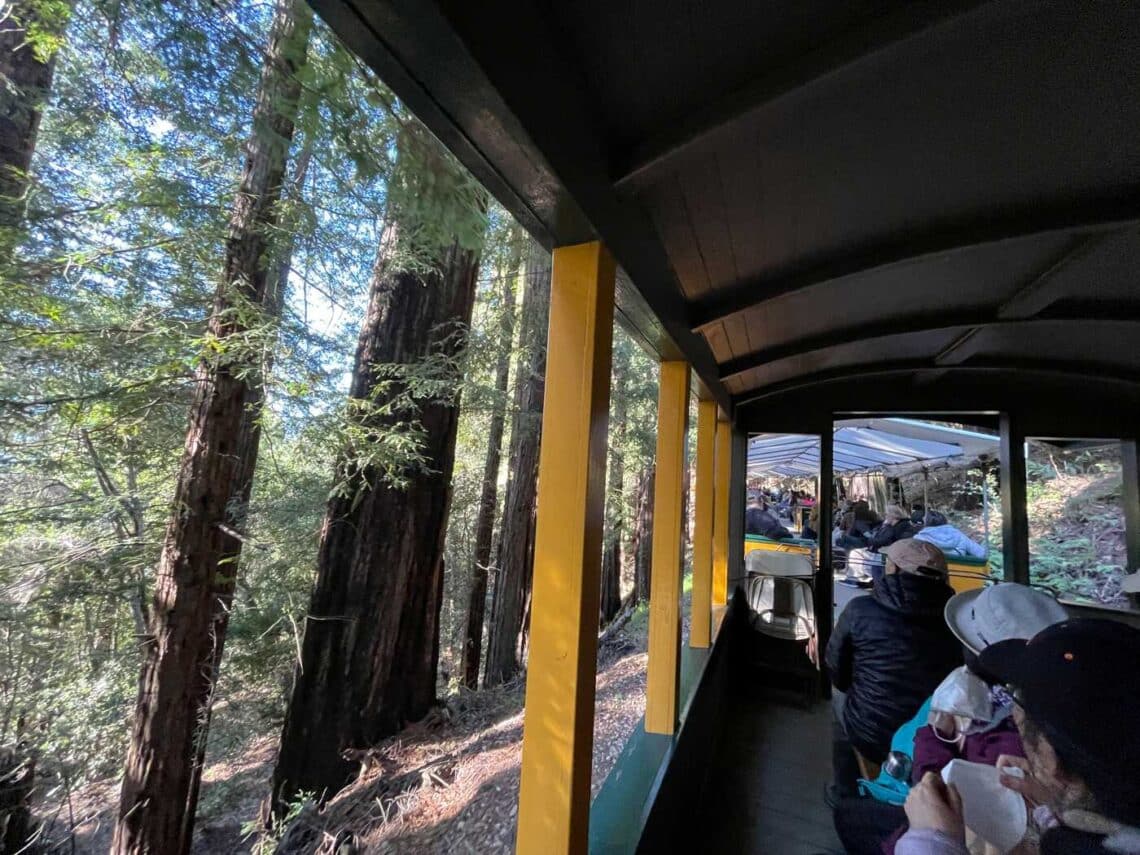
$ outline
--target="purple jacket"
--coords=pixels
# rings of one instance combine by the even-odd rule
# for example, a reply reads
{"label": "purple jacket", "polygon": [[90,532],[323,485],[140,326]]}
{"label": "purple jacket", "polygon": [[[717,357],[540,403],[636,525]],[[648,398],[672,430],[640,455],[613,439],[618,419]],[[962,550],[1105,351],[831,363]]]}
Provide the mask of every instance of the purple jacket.
{"label": "purple jacket", "polygon": [[[989,731],[966,736],[961,751],[955,743],[944,742],[935,735],[929,724],[916,731],[912,770],[912,783],[917,784],[927,772],[939,773],[953,758],[995,766],[1000,755],[1024,757],[1025,753],[1012,716],[1008,716]],[[905,824],[883,843],[882,849],[885,855],[911,855],[916,852],[925,855],[955,855],[966,850],[953,848],[959,844],[932,832],[908,833]]]}
{"label": "purple jacket", "polygon": [[940,772],[953,758],[994,766],[1001,755],[1025,757],[1019,734],[1011,716],[1007,716],[998,725],[982,733],[968,735],[965,739],[963,749],[959,751],[957,745],[941,741],[928,724],[916,732],[912,770],[912,783],[917,784],[927,772]]}

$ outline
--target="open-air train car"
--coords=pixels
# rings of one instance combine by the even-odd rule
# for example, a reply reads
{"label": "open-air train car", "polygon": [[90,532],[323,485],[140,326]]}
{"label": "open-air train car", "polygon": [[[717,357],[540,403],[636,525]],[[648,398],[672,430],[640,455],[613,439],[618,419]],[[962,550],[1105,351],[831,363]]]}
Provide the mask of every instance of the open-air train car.
{"label": "open-air train car", "polygon": [[[662,851],[822,852],[837,848],[819,791],[827,766],[827,709],[777,705],[741,662],[744,623],[732,591],[744,579],[743,516],[746,440],[750,433],[800,433],[820,437],[820,470],[834,468],[833,421],[869,413],[924,416],[992,429],[998,435],[1005,578],[1029,582],[1024,437],[1100,437],[1122,442],[1128,569],[1140,568],[1140,506],[1136,443],[1140,425],[1140,15],[1134,3],[1045,0],[929,2],[669,2],[508,0],[312,0],[319,13],[538,240],[555,251],[518,847],[526,853]],[[600,795],[589,803],[598,536],[608,389],[610,320],[614,315],[662,364],[647,714]],[[678,626],[681,482],[688,395],[699,397],[692,643],[681,650]],[[830,478],[822,478],[821,527],[830,531]],[[815,600],[822,636],[831,624],[831,597]],[[830,567],[830,543],[822,540],[817,565]]]}

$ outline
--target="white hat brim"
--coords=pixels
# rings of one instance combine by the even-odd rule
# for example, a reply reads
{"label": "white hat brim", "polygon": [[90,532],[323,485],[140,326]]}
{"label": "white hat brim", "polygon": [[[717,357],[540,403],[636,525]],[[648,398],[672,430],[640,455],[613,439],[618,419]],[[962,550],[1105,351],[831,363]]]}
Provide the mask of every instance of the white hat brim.
{"label": "white hat brim", "polygon": [[944,618],[952,633],[967,647],[975,654],[979,654],[988,644],[978,635],[972,615],[972,611],[975,600],[982,594],[985,588],[976,588],[956,594],[947,601],[944,611]]}

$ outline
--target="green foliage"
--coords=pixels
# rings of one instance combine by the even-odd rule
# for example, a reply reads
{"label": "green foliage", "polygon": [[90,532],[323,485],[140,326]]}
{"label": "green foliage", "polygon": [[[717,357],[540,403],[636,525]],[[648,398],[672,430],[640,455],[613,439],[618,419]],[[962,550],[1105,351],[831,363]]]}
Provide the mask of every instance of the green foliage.
{"label": "green foliage", "polygon": [[1030,530],[1031,577],[1033,582],[1058,592],[1105,604],[1122,603],[1120,581],[1125,572],[1124,522],[1121,504],[1122,474],[1119,446],[1112,443],[1096,447],[1063,449],[1031,441],[1027,458],[1027,490]]}
{"label": "green foliage", "polygon": [[[468,358],[434,354],[418,365],[379,366],[375,397],[346,406],[346,383],[367,286],[386,225],[396,208],[418,218],[401,251],[424,268],[446,244],[476,245],[487,217],[485,196],[351,53],[318,23],[300,76],[301,98],[276,225],[266,236],[270,271],[282,270],[280,313],[227,292],[230,307],[213,321],[239,332],[221,338],[206,325],[223,266],[230,216],[248,139],[272,5],[252,2],[159,4],[146,0],[78,0],[65,29],[62,0],[37,0],[36,49],[57,54],[55,85],[42,121],[29,191],[27,226],[0,253],[0,674],[0,742],[27,737],[76,782],[112,774],[122,761],[137,682],[139,647],[186,432],[186,417],[198,367],[212,364],[265,385],[261,456],[245,530],[246,539],[216,702],[207,758],[231,756],[253,736],[277,730],[304,623],[320,528],[328,497],[348,482],[333,462],[346,446],[359,450],[349,466],[377,468],[396,484],[424,468],[415,408],[424,401],[455,398]],[[438,342],[467,334],[465,330],[439,330]]]}

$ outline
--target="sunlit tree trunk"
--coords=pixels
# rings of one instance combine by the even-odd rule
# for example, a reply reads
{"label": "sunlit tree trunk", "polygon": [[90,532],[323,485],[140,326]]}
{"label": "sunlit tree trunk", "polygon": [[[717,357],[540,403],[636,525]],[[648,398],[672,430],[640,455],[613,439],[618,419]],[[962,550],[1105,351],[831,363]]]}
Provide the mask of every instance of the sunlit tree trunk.
{"label": "sunlit tree trunk", "polygon": [[505,495],[484,677],[485,685],[498,685],[514,676],[519,668],[519,643],[529,596],[533,554],[538,458],[541,429],[546,359],[546,345],[551,269],[551,256],[538,245],[532,243],[526,261],[526,276],[522,307],[516,388],[509,454],[509,474]]}
{"label": "sunlit tree trunk", "polygon": [[189,853],[213,693],[227,628],[259,440],[258,420],[263,394],[260,377],[241,341],[244,333],[278,307],[281,267],[266,261],[272,255],[271,234],[275,225],[300,92],[297,71],[305,63],[313,15],[301,0],[278,0],[270,31],[241,182],[232,213],[223,271],[209,323],[209,335],[218,342],[220,353],[199,365],[189,427],[157,574],[156,590],[113,844],[114,853]]}
{"label": "sunlit tree trunk", "polygon": [[0,245],[9,244],[15,237],[8,230],[18,230],[23,218],[28,175],[35,149],[43,105],[50,93],[54,74],[56,48],[51,42],[62,34],[70,12],[70,2],[49,6],[50,19],[40,12],[39,4],[25,0],[10,0],[0,5]]}
{"label": "sunlit tree trunk", "polygon": [[624,446],[626,435],[628,360],[622,360],[621,348],[615,348],[612,385],[611,440],[609,468],[606,498],[607,505],[606,528],[603,550],[600,598],[600,622],[603,626],[613,619],[621,609],[621,577],[623,560],[622,539],[624,534],[625,500],[623,485],[624,479]]}
{"label": "sunlit tree trunk", "polygon": [[[397,211],[373,271],[368,308],[359,338],[350,392],[350,413],[361,444],[383,443],[413,420],[418,430],[423,465],[409,473],[405,484],[366,459],[369,448],[346,446],[338,464],[338,485],[327,506],[318,553],[316,579],[305,624],[300,663],[296,671],[272,787],[274,806],[278,813],[302,791],[329,797],[347,783],[358,766],[345,751],[368,748],[426,714],[435,701],[443,585],[443,547],[449,507],[458,418],[460,377],[451,377],[452,394],[415,395],[414,412],[392,411],[390,405],[412,387],[407,375],[385,374],[385,367],[413,372],[428,359],[452,362],[460,356],[474,301],[479,252],[455,242],[437,249],[430,265],[405,265],[400,242],[420,230],[411,215]],[[438,188],[457,167],[439,155],[421,180]]]}
{"label": "sunlit tree trunk", "polygon": [[507,392],[514,330],[515,285],[521,261],[522,231],[516,225],[509,233],[510,251],[506,274],[501,284],[500,324],[495,384],[495,397],[488,433],[487,450],[476,525],[474,555],[471,569],[462,664],[464,685],[473,689],[477,687],[481,658],[489,566],[491,555],[505,417],[504,398]]}

